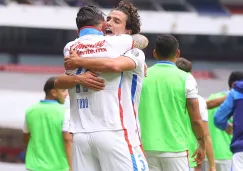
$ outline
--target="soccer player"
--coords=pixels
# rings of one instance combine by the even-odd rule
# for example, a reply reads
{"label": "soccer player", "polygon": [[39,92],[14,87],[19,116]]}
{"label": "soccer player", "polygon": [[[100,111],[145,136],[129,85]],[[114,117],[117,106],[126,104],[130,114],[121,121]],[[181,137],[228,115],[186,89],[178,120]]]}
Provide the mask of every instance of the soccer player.
{"label": "soccer player", "polygon": [[[219,129],[215,127],[214,122],[214,115],[217,110],[219,105],[222,104],[228,93],[228,91],[225,91],[221,92],[215,93],[209,96],[208,101],[215,101],[213,100],[219,101],[217,106],[214,108],[208,111],[209,113],[209,129],[212,140],[213,147],[214,151],[214,155],[216,162],[216,170],[219,171],[227,171],[231,169],[231,165],[232,153],[230,150],[230,144],[232,137],[231,135],[230,135],[226,132]],[[230,74],[228,81],[228,84],[230,89],[232,88],[235,81],[242,80],[243,78],[242,72],[236,71],[235,71]],[[232,123],[232,119],[230,119],[230,123]],[[206,163],[206,167],[208,165],[207,161]],[[223,102],[220,102],[220,98],[221,100]]]}
{"label": "soccer player", "polygon": [[32,106],[27,110],[25,118],[24,131],[24,139],[27,146],[26,161],[26,168],[31,171],[43,170],[48,171],[67,171],[73,167],[71,167],[72,139],[72,135],[68,132],[69,126],[69,120],[70,116],[68,110],[65,114],[66,109],[62,104],[64,103],[66,96],[66,90],[60,89],[55,89],[54,86],[55,77],[50,77],[47,81],[44,86],[44,91],[46,95],[45,100],[42,100],[38,103]]}
{"label": "soccer player", "polygon": [[[206,152],[209,163],[209,171],[216,171],[214,157],[213,149],[212,145],[212,141],[209,133],[208,126],[208,116],[207,105],[204,99],[199,95],[198,94],[199,107],[200,113],[203,121],[205,134]],[[189,140],[188,138],[189,144],[189,159],[191,170],[197,170],[199,169],[200,171],[201,166],[197,166],[195,162],[194,163],[194,158],[191,157],[192,153],[194,152],[197,147],[197,142],[194,136],[190,125],[189,127],[189,136],[188,134]],[[192,63],[186,59],[184,58],[178,58],[176,62],[176,66],[180,69],[186,72],[190,73],[192,69]]]}
{"label": "soccer player", "polygon": [[[214,123],[216,127],[231,134],[232,134],[233,131],[233,136],[230,147],[232,154],[233,152],[232,165],[232,170],[235,171],[239,171],[243,170],[243,139],[242,141],[243,133],[242,125],[243,123],[243,119],[242,115],[243,115],[242,109],[243,103],[242,104],[243,94],[243,72],[235,72],[234,74],[238,77],[237,81],[233,82],[234,81],[229,81],[229,86],[233,87],[227,96],[226,100],[220,106],[216,112],[214,116]],[[229,122],[232,115],[233,117],[233,125]]]}
{"label": "soccer player", "polygon": [[[138,48],[128,52],[122,57],[119,56],[132,48],[133,39],[129,36],[124,35],[120,36],[104,36],[97,30],[102,26],[101,19],[102,13],[93,7],[82,7],[77,16],[77,25],[80,32],[80,38],[72,42],[68,43],[65,49],[65,56],[70,55],[70,50],[75,50],[79,56],[86,58],[91,56],[96,58],[105,57],[118,58],[119,60],[111,60],[117,67],[116,73],[100,73],[100,77],[106,80],[106,86],[104,90],[97,92],[78,85],[74,80],[72,84],[74,87],[69,91],[71,103],[71,125],[74,141],[74,147],[73,158],[74,164],[73,170],[118,170],[126,171],[133,170],[146,170],[146,161],[140,148],[135,148],[134,144],[139,141],[139,137],[137,132],[137,125],[132,106],[133,102],[137,100],[136,88],[141,89],[140,85],[136,86],[137,82],[140,78],[136,75],[119,71],[123,71],[136,70],[143,75],[144,63],[144,55]],[[131,31],[138,31],[133,25],[129,25],[126,29],[131,29]],[[123,15],[125,20],[129,13],[126,9],[119,9],[119,6],[116,10],[123,10],[128,13]],[[87,19],[89,22],[89,26],[93,24],[93,28],[82,28],[87,25]],[[60,84],[60,80],[65,77],[62,76],[56,80],[56,85]],[[105,58],[101,58],[101,62],[107,61]],[[77,74],[79,74],[81,69],[79,67]],[[95,71],[102,69],[99,66]],[[131,106],[126,106],[122,104],[128,104]],[[84,61],[81,66],[85,66]],[[128,98],[133,100],[128,102]],[[101,63],[98,61],[97,66]],[[139,23],[135,23],[136,27]],[[143,55],[140,59],[141,53]],[[129,76],[131,79],[127,79]],[[84,33],[89,33],[88,35]]]}
{"label": "soccer player", "polygon": [[184,171],[189,169],[187,156],[188,144],[188,115],[186,111],[188,110],[192,128],[199,145],[195,153],[197,165],[203,162],[205,155],[205,144],[202,118],[201,117],[199,112],[197,84],[192,75],[181,70],[176,67],[175,62],[180,55],[179,44],[175,37],[168,35],[161,35],[157,37],[155,49],[153,53],[158,62],[147,71],[147,76],[144,80],[140,101],[139,110],[139,117],[141,128],[142,143],[145,151],[150,171]]}

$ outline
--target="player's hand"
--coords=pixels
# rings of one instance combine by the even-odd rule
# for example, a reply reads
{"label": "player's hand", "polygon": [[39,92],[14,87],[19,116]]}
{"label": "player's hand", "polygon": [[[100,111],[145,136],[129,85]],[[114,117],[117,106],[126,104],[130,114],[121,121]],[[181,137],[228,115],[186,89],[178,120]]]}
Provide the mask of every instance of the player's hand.
{"label": "player's hand", "polygon": [[92,72],[88,71],[82,74],[76,76],[79,78],[79,83],[84,87],[98,91],[103,90],[105,86],[105,81],[103,79],[99,78],[97,74],[96,74]]}
{"label": "player's hand", "polygon": [[64,66],[66,70],[73,70],[79,67],[81,66],[78,66],[78,61],[81,59],[75,51],[71,50],[70,51],[70,56],[64,58]]}
{"label": "player's hand", "polygon": [[201,165],[197,165],[199,166],[194,167],[194,171],[201,171]]}
{"label": "player's hand", "polygon": [[216,171],[216,168],[215,167],[211,167],[211,169],[210,167],[208,171]]}
{"label": "player's hand", "polygon": [[206,152],[205,148],[205,144],[204,140],[199,140],[203,142],[199,142],[199,146],[192,156],[192,158],[196,157],[194,161],[198,164],[196,165],[201,165],[203,162],[205,158],[205,150]]}
{"label": "player's hand", "polygon": [[233,133],[233,124],[232,123],[228,123],[228,125],[226,129],[225,130],[226,133],[230,135],[234,134]]}

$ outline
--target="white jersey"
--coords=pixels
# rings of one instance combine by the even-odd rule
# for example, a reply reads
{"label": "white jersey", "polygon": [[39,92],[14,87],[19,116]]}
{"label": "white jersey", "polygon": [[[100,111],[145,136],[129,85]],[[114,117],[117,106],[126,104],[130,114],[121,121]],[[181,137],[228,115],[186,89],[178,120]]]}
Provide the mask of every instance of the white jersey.
{"label": "white jersey", "polygon": [[199,108],[202,119],[204,122],[208,122],[208,113],[206,101],[203,99],[205,98],[203,98],[199,95],[198,94]]}
{"label": "white jersey", "polygon": [[[136,60],[136,67],[134,70],[123,72],[123,79],[121,87],[122,92],[121,93],[121,107],[123,111],[123,115],[128,117],[124,117],[124,122],[128,123],[127,126],[128,130],[128,134],[130,138],[132,145],[132,146],[136,147],[140,145],[141,145],[140,138],[140,126],[138,118],[138,108],[140,100],[140,96],[142,88],[142,84],[144,79],[144,73],[145,57],[144,52],[139,49],[132,49],[123,55],[132,58],[135,62]],[[131,119],[132,116],[135,119]]]}
{"label": "white jersey", "polygon": [[[80,132],[89,132],[110,130],[114,130],[127,129],[128,123],[126,123],[127,119],[122,110],[121,97],[123,97],[123,90],[122,82],[124,77],[123,73],[100,73],[99,76],[104,79],[106,83],[106,88],[102,91],[96,91],[83,87],[79,85],[69,90],[70,102],[71,117],[70,118],[71,132],[75,133]],[[69,56],[69,49],[75,49],[80,56],[81,57],[109,57],[113,58],[118,57],[126,52],[132,48],[133,44],[132,37],[128,35],[112,36],[91,35],[87,35],[79,38],[67,44],[64,49],[64,56]],[[84,73],[87,69],[80,68],[73,71],[67,71],[68,74],[79,74]],[[136,57],[134,60],[137,65]]]}

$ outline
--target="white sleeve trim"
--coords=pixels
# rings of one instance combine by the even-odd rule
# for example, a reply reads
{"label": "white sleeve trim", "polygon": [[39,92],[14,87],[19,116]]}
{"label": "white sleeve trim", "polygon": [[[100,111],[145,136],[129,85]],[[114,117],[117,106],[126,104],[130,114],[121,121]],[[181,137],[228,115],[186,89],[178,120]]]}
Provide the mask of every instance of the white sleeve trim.
{"label": "white sleeve trim", "polygon": [[128,51],[124,54],[124,56],[129,58],[133,60],[136,66],[135,65],[135,69],[138,65],[139,51],[136,49],[132,49]]}
{"label": "white sleeve trim", "polygon": [[27,126],[26,119],[24,122],[23,132],[27,134],[28,132],[29,134],[29,130]]}
{"label": "white sleeve trim", "polygon": [[200,112],[202,119],[204,122],[208,122],[208,113],[206,101],[200,96],[198,96],[199,106]]}
{"label": "white sleeve trim", "polygon": [[64,115],[64,118],[62,127],[62,131],[65,132],[69,132],[70,128],[69,130],[70,126],[70,110],[67,110]]}
{"label": "white sleeve trim", "polygon": [[196,81],[192,75],[190,74],[187,79],[186,82],[186,98],[198,98],[198,89]]}

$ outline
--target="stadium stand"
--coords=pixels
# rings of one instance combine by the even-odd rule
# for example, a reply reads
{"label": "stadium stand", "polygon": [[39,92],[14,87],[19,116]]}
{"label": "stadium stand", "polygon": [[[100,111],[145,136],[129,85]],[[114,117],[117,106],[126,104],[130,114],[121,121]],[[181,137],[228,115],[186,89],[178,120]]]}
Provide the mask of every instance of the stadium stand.
{"label": "stadium stand", "polygon": [[[228,15],[229,13],[234,14],[243,14],[243,1],[239,0],[183,0],[162,0],[164,1],[156,0],[129,0],[132,2],[138,7],[138,9],[144,10],[171,11],[196,11],[201,14],[220,15]],[[10,5],[16,3],[20,4],[37,5],[46,5],[69,6],[75,6],[77,7],[89,4],[95,5],[104,8],[113,8],[118,4],[119,0],[63,0],[0,0],[0,4],[5,5]]]}

